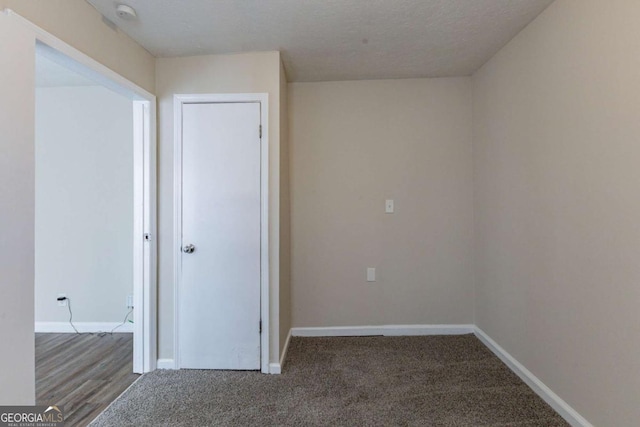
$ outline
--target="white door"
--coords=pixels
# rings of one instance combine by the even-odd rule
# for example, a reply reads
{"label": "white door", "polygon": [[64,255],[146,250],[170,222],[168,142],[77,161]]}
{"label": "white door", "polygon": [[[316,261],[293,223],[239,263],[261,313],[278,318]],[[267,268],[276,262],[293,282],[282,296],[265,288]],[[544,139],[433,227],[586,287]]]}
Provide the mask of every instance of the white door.
{"label": "white door", "polygon": [[239,103],[204,103],[184,104],[182,112],[182,272],[178,293],[178,326],[179,368],[255,370],[260,369],[260,238],[261,231],[260,156],[260,102]]}

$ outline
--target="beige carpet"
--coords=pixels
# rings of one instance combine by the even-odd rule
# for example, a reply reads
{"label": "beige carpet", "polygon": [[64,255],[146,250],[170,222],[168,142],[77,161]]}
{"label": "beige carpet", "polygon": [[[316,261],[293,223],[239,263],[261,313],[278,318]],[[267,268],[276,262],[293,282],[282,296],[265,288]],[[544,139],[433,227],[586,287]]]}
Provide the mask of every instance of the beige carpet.
{"label": "beige carpet", "polygon": [[310,338],[292,338],[287,360],[282,376],[268,375],[252,372],[182,370],[178,371],[157,371],[143,376],[91,425],[96,426],[373,426],[562,426],[568,425],[473,335],[458,336],[406,337]]}

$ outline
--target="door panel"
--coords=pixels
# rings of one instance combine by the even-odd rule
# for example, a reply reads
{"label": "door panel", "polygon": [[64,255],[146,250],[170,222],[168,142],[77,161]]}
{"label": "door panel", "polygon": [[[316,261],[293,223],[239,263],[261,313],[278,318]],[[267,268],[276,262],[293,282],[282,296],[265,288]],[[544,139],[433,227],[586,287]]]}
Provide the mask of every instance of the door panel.
{"label": "door panel", "polygon": [[191,253],[181,252],[182,270],[179,293],[179,366],[183,368],[206,369],[260,369],[260,207],[260,103],[209,103],[205,104],[184,104],[183,109],[182,198],[182,248],[190,244],[196,249]]}

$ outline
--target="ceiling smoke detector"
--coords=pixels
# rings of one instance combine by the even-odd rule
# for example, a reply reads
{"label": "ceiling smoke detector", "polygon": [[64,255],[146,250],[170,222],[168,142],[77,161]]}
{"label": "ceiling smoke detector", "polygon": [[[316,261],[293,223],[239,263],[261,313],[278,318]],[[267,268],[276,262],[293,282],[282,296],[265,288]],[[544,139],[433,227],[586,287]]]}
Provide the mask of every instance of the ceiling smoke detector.
{"label": "ceiling smoke detector", "polygon": [[121,4],[116,7],[116,14],[117,14],[119,18],[124,19],[122,20],[132,21],[137,19],[137,15],[136,10],[129,6],[124,4]]}

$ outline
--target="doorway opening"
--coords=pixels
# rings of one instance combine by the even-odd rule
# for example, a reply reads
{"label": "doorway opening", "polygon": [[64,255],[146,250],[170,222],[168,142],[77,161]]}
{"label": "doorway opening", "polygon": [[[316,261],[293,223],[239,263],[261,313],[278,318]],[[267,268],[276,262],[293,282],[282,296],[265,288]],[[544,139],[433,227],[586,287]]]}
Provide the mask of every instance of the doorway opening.
{"label": "doorway opening", "polygon": [[[136,375],[154,370],[156,365],[155,129],[155,97],[149,93],[56,38],[27,22],[36,32],[35,162],[36,166],[35,273],[36,399],[66,405],[66,414],[79,421],[92,419],[136,379]],[[89,403],[85,395],[101,396]],[[74,380],[65,380],[65,371]],[[55,385],[55,377],[64,382]]]}

